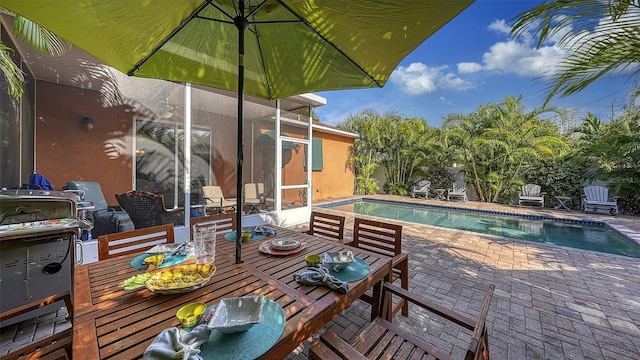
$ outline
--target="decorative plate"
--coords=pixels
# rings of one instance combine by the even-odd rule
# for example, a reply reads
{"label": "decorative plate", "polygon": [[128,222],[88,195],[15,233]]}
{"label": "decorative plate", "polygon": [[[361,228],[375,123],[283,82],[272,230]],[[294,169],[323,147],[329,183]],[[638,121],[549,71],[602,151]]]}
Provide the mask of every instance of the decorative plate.
{"label": "decorative plate", "polygon": [[271,244],[272,248],[276,250],[281,250],[281,251],[294,249],[300,246],[300,241],[296,239],[288,237],[281,237],[283,238],[272,239]]}
{"label": "decorative plate", "polygon": [[267,240],[260,244],[259,249],[261,252],[273,255],[279,255],[284,256],[294,254],[299,252],[303,250],[306,246],[307,242],[304,240],[301,241],[299,247],[288,250],[278,250],[274,248],[273,249],[272,240]]}
{"label": "decorative plate", "polygon": [[215,265],[211,264],[194,264],[190,265],[184,265],[168,268],[155,273],[144,285],[151,291],[158,294],[172,294],[189,292],[200,288],[206,284],[216,271]]}

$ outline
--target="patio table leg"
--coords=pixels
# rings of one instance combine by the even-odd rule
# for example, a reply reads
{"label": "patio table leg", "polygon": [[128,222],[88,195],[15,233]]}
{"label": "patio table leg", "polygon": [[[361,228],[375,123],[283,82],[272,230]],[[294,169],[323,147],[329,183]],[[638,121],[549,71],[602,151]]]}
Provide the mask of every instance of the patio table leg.
{"label": "patio table leg", "polygon": [[571,197],[558,196],[554,196],[557,200],[559,202],[557,206],[554,207],[554,209],[565,209],[569,211],[571,211],[571,209],[566,206],[566,202],[571,202]]}

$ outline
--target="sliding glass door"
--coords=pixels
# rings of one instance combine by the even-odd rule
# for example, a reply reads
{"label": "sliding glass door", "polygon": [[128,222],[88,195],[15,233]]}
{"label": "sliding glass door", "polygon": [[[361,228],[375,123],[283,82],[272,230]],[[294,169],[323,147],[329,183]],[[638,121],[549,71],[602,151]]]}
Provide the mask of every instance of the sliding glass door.
{"label": "sliding glass door", "polygon": [[[135,126],[136,131],[135,142],[135,188],[163,195],[166,209],[182,206],[184,202],[184,128],[183,124],[155,121],[137,118]],[[192,131],[191,150],[191,176],[192,204],[200,203],[202,185],[210,183],[212,169],[211,160],[212,138],[210,129],[193,127]]]}

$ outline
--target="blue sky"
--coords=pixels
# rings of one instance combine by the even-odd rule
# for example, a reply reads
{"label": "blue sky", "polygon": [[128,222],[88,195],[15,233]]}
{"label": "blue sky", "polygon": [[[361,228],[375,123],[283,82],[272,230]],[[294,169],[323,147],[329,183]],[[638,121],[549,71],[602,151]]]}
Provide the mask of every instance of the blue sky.
{"label": "blue sky", "polygon": [[[544,90],[548,84],[540,76],[542,71],[552,71],[566,52],[552,40],[537,50],[532,39],[511,39],[508,33],[515,17],[522,12],[538,5],[543,1],[506,0],[478,0],[423,43],[400,63],[385,86],[379,89],[346,90],[316,93],[327,99],[327,105],[315,109],[323,123],[335,124],[365,108],[372,108],[383,114],[388,111],[398,112],[404,116],[424,118],[430,126],[440,127],[444,116],[453,113],[469,114],[481,105],[489,103],[500,103],[508,96],[523,96],[523,103],[528,110],[541,106],[544,99]],[[627,75],[617,75],[598,80],[584,91],[566,98],[555,98],[550,105],[563,106],[581,117],[590,111],[603,120],[610,120],[613,104],[618,108],[634,85]]]}

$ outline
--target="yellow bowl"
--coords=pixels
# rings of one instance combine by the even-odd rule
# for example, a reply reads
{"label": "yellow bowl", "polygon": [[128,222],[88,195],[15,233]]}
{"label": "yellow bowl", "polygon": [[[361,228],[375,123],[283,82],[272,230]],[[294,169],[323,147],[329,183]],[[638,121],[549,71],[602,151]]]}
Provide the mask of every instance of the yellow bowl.
{"label": "yellow bowl", "polygon": [[188,304],[179,309],[176,316],[184,327],[193,327],[198,323],[206,309],[206,304],[198,302]]}
{"label": "yellow bowl", "polygon": [[308,267],[316,267],[320,264],[321,260],[320,256],[318,255],[309,255],[305,257],[305,261],[306,261]]}
{"label": "yellow bowl", "polygon": [[245,242],[249,241],[251,237],[252,233],[250,232],[242,232],[241,235],[242,241]]}
{"label": "yellow bowl", "polygon": [[160,255],[153,255],[148,257],[144,259],[145,264],[147,265],[149,270],[152,270],[156,268],[162,264],[164,259],[164,255],[158,254]]}

